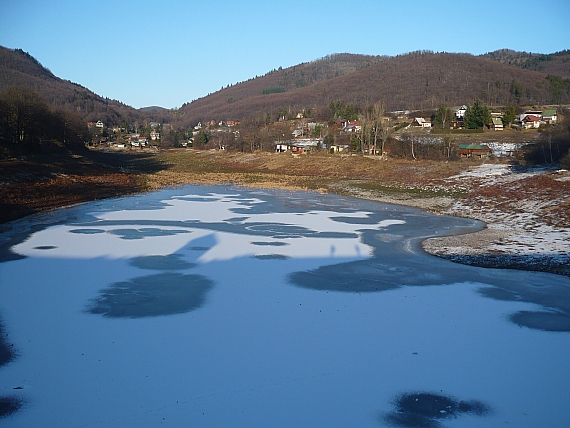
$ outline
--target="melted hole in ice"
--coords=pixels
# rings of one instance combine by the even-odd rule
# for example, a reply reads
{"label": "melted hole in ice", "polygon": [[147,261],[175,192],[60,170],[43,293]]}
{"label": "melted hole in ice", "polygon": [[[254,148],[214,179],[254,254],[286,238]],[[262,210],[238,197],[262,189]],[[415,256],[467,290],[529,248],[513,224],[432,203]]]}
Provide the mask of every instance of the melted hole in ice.
{"label": "melted hole in ice", "polygon": [[132,259],[130,263],[131,265],[142,269],[155,270],[183,270],[195,267],[196,263],[191,263],[180,259],[182,255],[176,254],[171,254],[169,255],[157,255],[143,256]]}
{"label": "melted hole in ice", "polygon": [[175,230],[152,228],[142,228],[140,229],[118,229],[109,231],[108,233],[119,236],[122,239],[130,240],[137,239],[141,239],[149,237],[170,236],[182,233],[191,233],[186,230]]}
{"label": "melted hole in ice", "polygon": [[7,417],[18,411],[23,405],[23,401],[21,398],[12,396],[2,396],[0,399],[0,419]]}
{"label": "melted hole in ice", "polygon": [[261,246],[285,246],[290,244],[283,242],[264,242],[260,241],[258,242],[251,242],[252,245]]}
{"label": "melted hole in ice", "polygon": [[570,317],[564,313],[545,311],[520,311],[513,314],[509,317],[511,321],[520,326],[546,331],[557,332],[570,332]]}
{"label": "melted hole in ice", "polygon": [[81,229],[75,229],[69,230],[70,233],[79,234],[96,234],[105,233],[105,230],[101,229],[85,228]]}
{"label": "melted hole in ice", "polygon": [[255,255],[254,258],[261,260],[287,260],[291,258],[290,256],[278,254],[270,254],[266,255]]}
{"label": "melted hole in ice", "polygon": [[57,247],[58,246],[49,245],[46,245],[42,246],[38,246],[34,247],[34,249],[43,250],[47,250],[56,249]]}
{"label": "melted hole in ice", "polygon": [[91,300],[91,304],[87,307],[86,312],[113,318],[133,318],[152,317],[184,313],[200,308],[205,302],[206,294],[213,286],[213,281],[201,275],[185,275],[178,273],[162,273],[153,275],[134,278],[128,281],[114,283],[100,292],[100,296]]}
{"label": "melted hole in ice", "polygon": [[439,420],[452,419],[467,413],[479,416],[484,416],[490,412],[490,408],[482,402],[474,400],[468,401],[460,401],[448,396],[426,392],[414,392],[400,395],[394,402],[395,408],[393,411],[384,413],[380,417],[382,422],[395,427],[413,427],[438,428],[443,427]]}

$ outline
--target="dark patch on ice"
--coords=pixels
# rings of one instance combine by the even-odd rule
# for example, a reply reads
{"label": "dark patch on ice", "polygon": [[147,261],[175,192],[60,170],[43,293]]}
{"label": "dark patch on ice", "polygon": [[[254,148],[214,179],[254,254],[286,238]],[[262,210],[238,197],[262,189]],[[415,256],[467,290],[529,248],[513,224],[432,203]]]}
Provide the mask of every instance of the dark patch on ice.
{"label": "dark patch on ice", "polygon": [[208,251],[212,248],[211,247],[201,246],[194,246],[189,248],[191,249],[189,250],[198,251]]}
{"label": "dark patch on ice", "polygon": [[485,297],[491,298],[496,300],[507,301],[519,301],[522,297],[517,293],[503,288],[493,287],[483,287],[478,290],[479,294]]}
{"label": "dark patch on ice", "polygon": [[248,223],[245,227],[243,233],[249,233],[262,234],[266,236],[271,236],[278,239],[287,238],[313,237],[342,239],[345,238],[353,239],[359,236],[355,233],[333,232],[318,232],[301,226],[276,223],[260,223]]}
{"label": "dark patch on ice", "polygon": [[22,406],[24,402],[21,398],[13,396],[0,396],[0,419],[5,418],[13,414],[19,410]]}
{"label": "dark patch on ice", "polygon": [[372,292],[389,290],[398,288],[403,284],[396,281],[396,274],[392,273],[388,273],[386,268],[379,264],[372,261],[359,261],[326,266],[321,267],[313,270],[295,272],[289,275],[289,281],[293,284],[300,287],[318,290],[353,292]]}
{"label": "dark patch on ice", "polygon": [[570,318],[566,296],[558,296],[559,301],[554,293],[541,292],[542,284],[535,283],[519,285],[517,291],[513,291],[502,287],[482,287],[478,291],[482,296],[502,301],[530,302],[543,306],[543,311],[520,311],[510,315],[507,319],[520,326],[543,331],[564,332],[570,332]]}
{"label": "dark patch on ice", "polygon": [[186,275],[178,273],[162,273],[154,275],[134,278],[128,281],[114,283],[109,287],[102,290],[99,297],[92,299],[91,304],[87,307],[86,312],[112,318],[135,318],[152,317],[184,313],[200,308],[205,302],[206,294],[213,286],[213,281],[201,275]]}
{"label": "dark patch on ice", "polygon": [[253,256],[257,259],[262,260],[287,260],[291,258],[290,256],[278,254],[270,254],[268,255],[259,255]]}
{"label": "dark patch on ice", "polygon": [[182,233],[191,233],[187,230],[174,230],[154,228],[146,228],[136,229],[132,229],[118,229],[109,231],[108,233],[119,236],[122,239],[130,240],[147,238],[148,237],[156,237],[171,236]]}
{"label": "dark patch on ice", "polygon": [[570,317],[567,315],[559,312],[549,311],[520,311],[510,315],[509,319],[517,325],[539,330],[555,332],[570,332]]}
{"label": "dark patch on ice", "polygon": [[205,197],[195,196],[181,196],[173,198],[174,199],[182,200],[192,202],[219,202],[221,198],[219,196],[215,197],[211,197],[203,196]]}
{"label": "dark patch on ice", "polygon": [[397,249],[384,253],[382,258],[375,257],[368,259],[322,266],[313,270],[294,272],[288,276],[289,282],[300,287],[325,291],[362,292],[376,292],[396,289],[404,286],[425,286],[446,284],[453,281],[435,264],[415,263],[408,259],[403,258]]}
{"label": "dark patch on ice", "polygon": [[471,414],[479,416],[483,416],[490,413],[490,408],[485,404],[476,400],[467,401],[459,400],[448,396],[426,392],[414,392],[400,395],[394,402],[395,408],[393,411],[385,413],[381,415],[381,421],[391,426],[397,427],[416,428],[440,428],[444,426],[440,421],[456,418],[464,414]]}
{"label": "dark patch on ice", "polygon": [[282,242],[251,242],[251,244],[258,246],[285,246],[290,244],[283,242]]}
{"label": "dark patch on ice", "polygon": [[87,228],[83,228],[79,229],[75,229],[69,230],[70,233],[79,234],[98,234],[105,233],[105,230],[101,229]]}
{"label": "dark patch on ice", "polygon": [[[136,224],[142,226],[154,226],[140,229],[133,228],[125,229],[117,229],[107,232],[119,235],[124,239],[139,239],[148,236],[165,236],[163,235],[155,235],[160,231],[166,234],[189,232],[182,230],[176,230],[159,229],[156,227],[165,227],[194,228],[213,231],[224,232],[247,235],[271,237],[277,239],[308,237],[338,239],[346,238],[351,239],[358,238],[358,233],[334,232],[320,232],[301,226],[288,224],[267,222],[234,223],[224,222],[215,222],[211,223],[194,220],[179,221],[163,220],[136,220]],[[111,227],[124,226],[132,226],[134,220],[105,220],[96,222],[101,226]]]}
{"label": "dark patch on ice", "polygon": [[379,221],[378,216],[373,214],[367,213],[366,217],[344,217],[342,216],[330,217],[330,220],[342,223],[351,224],[376,225]]}
{"label": "dark patch on ice", "polygon": [[49,245],[46,245],[42,246],[38,246],[34,247],[34,249],[43,250],[47,250],[56,249],[57,247],[58,246]]}
{"label": "dark patch on ice", "polygon": [[157,255],[143,256],[132,259],[130,263],[131,265],[142,269],[157,270],[161,271],[166,270],[183,270],[195,267],[196,263],[191,263],[181,259],[181,254],[171,254],[169,255]]}
{"label": "dark patch on ice", "polygon": [[14,359],[16,355],[12,345],[8,343],[7,338],[8,336],[4,329],[3,325],[0,319],[0,367],[7,364]]}

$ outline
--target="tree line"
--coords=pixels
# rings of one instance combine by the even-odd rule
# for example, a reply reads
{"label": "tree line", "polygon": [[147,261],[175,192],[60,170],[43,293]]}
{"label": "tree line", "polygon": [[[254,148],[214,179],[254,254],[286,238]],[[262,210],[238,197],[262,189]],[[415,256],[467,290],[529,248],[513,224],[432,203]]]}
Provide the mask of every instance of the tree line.
{"label": "tree line", "polygon": [[74,149],[81,147],[88,138],[88,131],[87,126],[82,117],[76,114],[62,109],[52,108],[39,94],[32,90],[21,86],[12,86],[0,91],[0,140],[4,148],[12,153],[31,153],[41,151],[42,142],[50,142],[63,148]]}

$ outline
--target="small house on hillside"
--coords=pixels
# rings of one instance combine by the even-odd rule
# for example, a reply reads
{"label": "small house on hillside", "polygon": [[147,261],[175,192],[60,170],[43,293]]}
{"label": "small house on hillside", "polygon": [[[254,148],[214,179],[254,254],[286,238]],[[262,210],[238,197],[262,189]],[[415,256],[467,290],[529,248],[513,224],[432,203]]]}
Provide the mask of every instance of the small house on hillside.
{"label": "small house on hillside", "polygon": [[557,111],[553,109],[549,110],[545,110],[542,115],[542,119],[547,123],[555,123],[557,120]]}
{"label": "small house on hillside", "polygon": [[540,119],[538,116],[532,115],[527,115],[523,118],[522,123],[522,127],[526,129],[533,128],[539,128],[540,124]]}
{"label": "small house on hillside", "polygon": [[468,108],[464,105],[462,105],[455,113],[457,119],[462,120],[464,120],[463,119],[465,115],[465,113],[467,109]]}
{"label": "small house on hillside", "polygon": [[519,115],[519,119],[522,123],[526,117],[529,116],[535,116],[540,119],[542,118],[542,111],[536,110],[528,110],[523,113]]}
{"label": "small house on hillside", "polygon": [[281,153],[286,152],[291,149],[291,146],[289,145],[290,144],[277,142],[275,145],[276,149],[275,152],[277,153]]}
{"label": "small house on hillside", "polygon": [[483,144],[461,144],[458,148],[458,154],[463,157],[472,157],[477,156],[480,158],[487,157],[491,155],[492,151],[487,145]]}
{"label": "small house on hillside", "polygon": [[502,119],[499,117],[492,117],[491,128],[492,129],[496,131],[502,131],[504,128]]}
{"label": "small house on hillside", "polygon": [[417,127],[427,128],[431,128],[431,122],[427,121],[423,118],[421,117],[416,117],[412,123],[412,126]]}

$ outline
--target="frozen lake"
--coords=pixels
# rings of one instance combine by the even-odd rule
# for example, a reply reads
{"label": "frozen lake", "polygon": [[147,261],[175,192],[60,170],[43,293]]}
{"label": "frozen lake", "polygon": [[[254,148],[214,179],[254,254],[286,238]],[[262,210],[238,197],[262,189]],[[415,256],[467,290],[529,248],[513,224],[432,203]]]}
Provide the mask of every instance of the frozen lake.
{"label": "frozen lake", "polygon": [[16,223],[0,236],[0,410],[0,425],[8,427],[230,427],[479,427],[483,426],[550,427],[570,426],[570,278],[548,274],[467,267],[425,254],[418,244],[426,237],[477,230],[483,225],[471,220],[430,215],[414,209],[314,193],[251,190],[226,187],[190,186],[126,198],[94,202]]}

